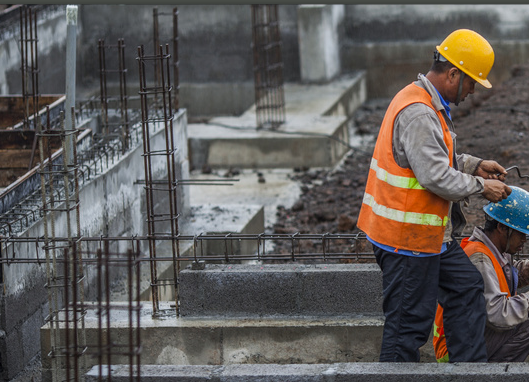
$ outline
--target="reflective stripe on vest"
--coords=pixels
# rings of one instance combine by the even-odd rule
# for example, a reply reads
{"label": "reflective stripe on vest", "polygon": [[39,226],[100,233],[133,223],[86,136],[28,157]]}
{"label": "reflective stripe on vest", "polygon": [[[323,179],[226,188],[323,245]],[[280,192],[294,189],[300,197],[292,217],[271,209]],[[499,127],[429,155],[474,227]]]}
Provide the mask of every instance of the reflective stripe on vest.
{"label": "reflective stripe on vest", "polygon": [[398,249],[430,253],[440,253],[445,230],[449,219],[448,215],[450,202],[422,187],[412,169],[399,166],[393,155],[393,133],[395,120],[398,114],[409,105],[416,103],[424,104],[435,112],[439,121],[444,143],[447,150],[446,164],[453,168],[454,148],[452,136],[443,114],[432,105],[432,97],[426,90],[414,84],[410,84],[399,92],[390,103],[380,129],[369,170],[362,206],[358,218],[357,227],[368,235],[372,240]]}
{"label": "reflective stripe on vest", "polygon": [[406,212],[390,208],[376,203],[373,196],[365,192],[363,200],[363,203],[371,207],[374,213],[379,216],[398,222],[434,226],[446,226],[448,219],[447,215],[443,220],[438,215],[431,214],[410,212]]}
{"label": "reflective stripe on vest", "polygon": [[394,175],[388,172],[384,169],[378,166],[378,161],[374,158],[372,158],[370,168],[376,172],[376,177],[382,181],[386,182],[392,186],[401,188],[410,189],[425,190],[425,188],[420,185],[418,181],[415,177],[406,177],[402,176]]}

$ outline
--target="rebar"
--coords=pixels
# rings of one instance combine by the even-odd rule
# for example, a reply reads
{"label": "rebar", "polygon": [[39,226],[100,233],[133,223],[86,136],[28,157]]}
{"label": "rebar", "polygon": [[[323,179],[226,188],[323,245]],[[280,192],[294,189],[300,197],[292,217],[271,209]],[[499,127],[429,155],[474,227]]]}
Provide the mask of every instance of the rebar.
{"label": "rebar", "polygon": [[[375,260],[372,248],[364,233],[338,234],[329,233],[317,234],[305,234],[296,232],[287,234],[270,234],[266,233],[250,234],[231,233],[227,234],[209,234],[203,233],[192,235],[183,235],[159,234],[152,236],[141,236],[135,235],[131,237],[113,236],[81,237],[78,241],[80,246],[88,246],[93,243],[103,246],[107,243],[130,243],[130,249],[137,252],[140,244],[154,239],[158,242],[168,241],[189,242],[194,248],[193,254],[188,256],[180,256],[174,259],[171,253],[164,256],[158,254],[156,257],[141,257],[137,261],[143,263],[153,263],[173,261],[184,262],[194,261],[207,262],[234,262],[242,260],[264,262],[278,260],[288,262],[310,260],[324,262],[331,260]],[[11,245],[17,243],[43,243],[43,250],[52,248],[46,246],[47,240],[43,237],[18,237],[0,236],[0,252],[2,256],[0,263],[8,264],[21,263],[38,263],[39,259],[18,257],[14,254],[6,257],[6,249]],[[256,253],[237,254],[233,249],[236,242],[251,241],[256,243]],[[266,250],[266,244],[273,244],[280,242],[289,242],[292,246],[286,253],[276,253],[273,248]],[[220,253],[213,253],[207,250],[207,242],[222,243],[224,250]],[[65,237],[55,237],[53,248],[63,248],[68,246],[69,239]],[[94,258],[83,257],[81,261],[87,264],[94,263]],[[456,240],[461,241],[465,236],[457,236]],[[529,256],[525,254],[519,254],[523,259]],[[90,252],[83,250],[83,255]]]}
{"label": "rebar", "polygon": [[[156,51],[161,44],[159,28],[159,16],[171,15],[173,24],[172,45],[172,51],[173,81],[173,94],[174,110],[179,111],[179,76],[178,35],[178,7],[173,8],[173,12],[169,14],[170,13],[159,12],[157,7],[153,7],[153,36],[154,52],[155,56],[158,52]],[[155,78],[154,82],[156,85],[160,85],[161,69],[159,65],[155,61],[155,67],[154,74]],[[154,95],[154,103],[158,102],[157,95]]]}
{"label": "rebar", "polygon": [[283,83],[283,63],[281,49],[282,45],[279,26],[279,19],[278,15],[277,4],[273,5],[251,5],[252,17],[252,35],[254,84],[255,88],[255,100],[257,127],[260,128],[269,127],[276,130],[281,124],[285,122],[285,107]]}
{"label": "rebar", "polygon": [[[86,364],[83,355],[86,342],[84,316],[77,316],[77,304],[84,305],[84,271],[81,260],[76,257],[80,255],[79,241],[80,237],[79,192],[76,140],[78,132],[75,127],[75,113],[73,109],[71,113],[71,129],[65,130],[64,125],[64,113],[61,113],[63,123],[60,130],[51,130],[49,125],[39,135],[39,151],[41,156],[39,170],[41,181],[42,208],[44,220],[44,244],[43,248],[46,254],[46,269],[49,304],[49,310],[48,322],[51,330],[52,346],[50,353],[53,365],[53,376],[54,382],[60,380],[58,357],[65,356],[67,365],[66,378],[70,381],[70,371],[73,371],[74,378],[78,381],[79,373],[86,371]],[[54,164],[52,160],[52,152],[50,144],[51,138],[59,135],[62,146],[62,165]],[[66,241],[56,241],[57,232],[60,228],[56,227],[56,219],[60,214],[65,214],[66,220]],[[66,308],[66,337],[65,344],[61,344],[60,323],[61,308]],[[62,256],[66,259],[62,277],[57,267],[58,251],[62,252]],[[69,330],[70,320],[70,303],[73,307],[73,353],[71,347]],[[72,157],[68,162],[65,158],[66,153],[71,153]],[[56,186],[62,184],[61,190],[56,194]],[[72,367],[69,362],[74,362]],[[64,300],[60,299],[64,294]]]}
{"label": "rebar", "polygon": [[[20,192],[22,183],[3,192],[0,201],[0,214],[7,214],[17,205],[33,208],[42,205],[40,177],[39,173],[43,173],[48,176],[62,167],[62,149],[52,154],[50,147],[50,160],[47,154],[43,155],[47,164],[31,170],[25,177],[23,184],[24,192]],[[92,145],[81,152],[76,152],[79,174],[82,175],[75,179],[80,182],[80,186],[105,170],[124,155],[122,143],[122,139],[118,136],[104,138],[96,135],[92,138]],[[61,114],[56,118],[52,118],[48,106],[46,106],[46,132],[45,139],[61,141]],[[23,232],[33,220],[24,218],[15,221],[11,221],[9,225],[4,221],[0,221],[0,235],[6,236]],[[129,150],[140,145],[140,136],[141,130],[140,117],[139,113],[128,122],[135,121],[136,123],[131,125],[130,143]],[[54,185],[59,188],[55,192],[58,199],[62,183],[54,179]],[[37,133],[37,139],[43,139],[41,134]]]}
{"label": "rebar", "polygon": [[[31,119],[33,119],[33,128],[36,132],[40,129],[40,125],[38,116],[39,110],[39,81],[38,76],[39,72],[38,63],[38,47],[37,24],[37,12],[27,5],[20,7],[20,41],[21,63],[22,94],[23,104],[23,121],[22,126],[27,129],[31,129]],[[38,139],[36,133],[33,140],[31,153],[28,166],[28,170],[32,168]]]}
{"label": "rebar", "polygon": [[[170,80],[170,56],[168,44],[164,52],[160,44],[157,54],[150,56],[145,54],[143,46],[138,47],[138,58],[142,120],[143,151],[145,180],[144,186],[146,193],[147,221],[150,258],[156,259],[156,240],[158,235],[167,234],[174,239],[178,234],[178,224],[176,174],[176,167],[177,162],[173,126],[173,116],[171,97],[173,89]],[[153,315],[157,315],[159,311],[159,298],[158,289],[159,283],[156,262],[151,262],[151,276]],[[165,149],[155,150],[151,145],[151,126],[159,124],[165,131]],[[173,240],[171,248],[173,260],[173,269],[174,277],[172,281],[175,291],[175,295],[178,296],[179,250],[178,240]],[[156,62],[155,70],[160,67],[160,82],[148,87],[146,76],[146,67],[148,62]],[[165,165],[163,179],[154,179],[152,169],[154,163],[161,163],[164,159]],[[162,106],[156,109],[162,114],[157,115],[149,110],[150,100],[160,97]],[[159,213],[155,201],[159,203],[165,200],[168,204],[168,210],[162,207],[163,211]],[[178,315],[178,303],[176,303],[176,310]]]}
{"label": "rebar", "polygon": [[[104,39],[99,39],[98,43],[100,74],[100,91],[101,113],[103,140],[108,140],[113,136],[121,138],[121,150],[123,154],[130,148],[130,124],[128,114],[128,101],[126,79],[127,70],[125,66],[125,46],[124,39],[120,38],[116,45],[105,45]],[[119,96],[110,96],[108,93],[108,75],[118,73],[119,83]],[[117,48],[118,69],[108,69],[106,63],[106,50]],[[109,103],[115,101],[119,101],[119,108],[120,121],[117,123],[109,123]]]}

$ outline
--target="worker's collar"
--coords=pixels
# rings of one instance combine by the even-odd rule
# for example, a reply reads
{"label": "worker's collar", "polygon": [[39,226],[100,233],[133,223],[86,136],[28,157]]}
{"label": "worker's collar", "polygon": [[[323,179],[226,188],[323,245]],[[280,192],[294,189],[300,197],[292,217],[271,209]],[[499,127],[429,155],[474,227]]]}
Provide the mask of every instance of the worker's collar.
{"label": "worker's collar", "polygon": [[451,115],[450,114],[451,108],[449,106],[449,102],[445,101],[445,100],[441,95],[438,90],[434,87],[437,92],[439,96],[439,98],[443,106],[444,107],[449,118],[451,119]]}

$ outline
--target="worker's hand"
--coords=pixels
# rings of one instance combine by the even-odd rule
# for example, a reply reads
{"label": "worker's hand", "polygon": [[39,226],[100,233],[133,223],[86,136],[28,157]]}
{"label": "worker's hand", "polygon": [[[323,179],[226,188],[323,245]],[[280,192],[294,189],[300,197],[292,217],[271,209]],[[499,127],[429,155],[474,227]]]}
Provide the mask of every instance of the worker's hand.
{"label": "worker's hand", "polygon": [[500,201],[508,197],[512,191],[511,188],[501,181],[496,179],[484,179],[484,190],[482,193],[483,197],[490,201],[495,203]]}
{"label": "worker's hand", "polygon": [[485,179],[498,179],[504,182],[507,172],[503,166],[499,165],[496,161],[490,160],[483,160],[475,171],[474,175],[482,177]]}

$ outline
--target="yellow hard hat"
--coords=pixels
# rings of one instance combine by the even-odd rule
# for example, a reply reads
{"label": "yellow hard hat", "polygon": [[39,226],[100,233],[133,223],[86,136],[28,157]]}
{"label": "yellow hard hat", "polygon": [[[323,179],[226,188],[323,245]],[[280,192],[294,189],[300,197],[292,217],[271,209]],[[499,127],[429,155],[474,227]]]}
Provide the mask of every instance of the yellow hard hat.
{"label": "yellow hard hat", "polygon": [[492,86],[487,77],[494,63],[494,52],[488,41],[479,34],[471,30],[465,29],[459,29],[448,35],[442,43],[436,47],[437,51],[445,58],[454,65],[486,88],[491,88]]}

